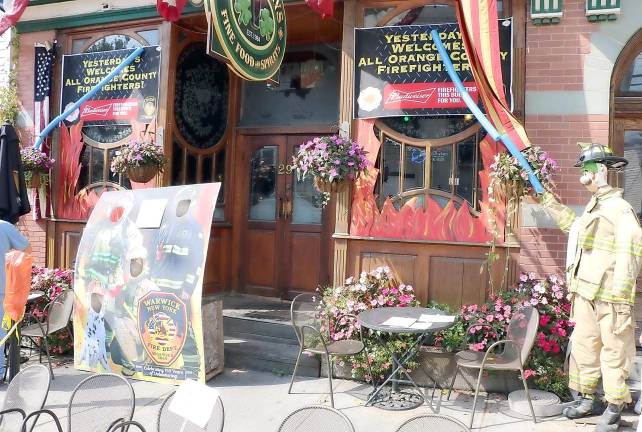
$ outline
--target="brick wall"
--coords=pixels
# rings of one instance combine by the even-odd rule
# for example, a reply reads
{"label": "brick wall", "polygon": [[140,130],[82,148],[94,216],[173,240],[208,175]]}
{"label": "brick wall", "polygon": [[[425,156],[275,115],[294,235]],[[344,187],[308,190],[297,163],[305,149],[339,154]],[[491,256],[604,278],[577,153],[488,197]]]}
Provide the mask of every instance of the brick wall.
{"label": "brick wall", "polygon": [[[18,124],[18,131],[22,147],[33,145],[33,117],[34,47],[36,43],[42,43],[47,40],[52,41],[55,37],[55,32],[39,32],[20,35],[20,44],[17,75],[18,79],[18,92],[21,103],[21,113]],[[24,215],[18,224],[19,229],[28,237],[32,247],[35,263],[39,265],[46,265],[46,221],[34,221],[31,215]]]}
{"label": "brick wall", "polygon": [[[538,26],[528,22],[526,40],[526,128],[533,145],[543,147],[561,166],[560,174],[556,177],[557,189],[563,203],[581,208],[590,200],[590,194],[579,182],[579,170],[573,166],[579,153],[576,142],[598,142],[607,144],[609,140],[609,123],[608,106],[600,106],[597,113],[585,103],[569,104],[568,108],[560,109],[555,105],[564,102],[566,94],[569,99],[586,100],[585,58],[597,47],[592,46],[591,35],[602,29],[599,24],[589,23],[585,16],[585,0],[566,0],[564,4],[564,14],[559,24]],[[565,264],[567,235],[550,225],[520,228],[520,268],[524,271],[532,271],[539,275],[551,273],[562,273]],[[550,109],[557,111],[554,115],[547,114],[546,100],[550,96]],[[603,84],[608,89],[611,83],[606,80]],[[532,199],[526,203],[535,203]]]}

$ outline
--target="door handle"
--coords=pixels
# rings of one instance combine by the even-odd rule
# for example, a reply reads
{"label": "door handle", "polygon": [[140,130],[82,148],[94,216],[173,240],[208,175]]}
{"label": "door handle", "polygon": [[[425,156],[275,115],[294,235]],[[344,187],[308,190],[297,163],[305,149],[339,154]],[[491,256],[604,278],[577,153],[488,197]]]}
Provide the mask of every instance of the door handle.
{"label": "door handle", "polygon": [[286,219],[292,215],[293,208],[292,201],[288,198],[290,197],[286,197],[282,199],[281,208],[281,213],[284,219]]}

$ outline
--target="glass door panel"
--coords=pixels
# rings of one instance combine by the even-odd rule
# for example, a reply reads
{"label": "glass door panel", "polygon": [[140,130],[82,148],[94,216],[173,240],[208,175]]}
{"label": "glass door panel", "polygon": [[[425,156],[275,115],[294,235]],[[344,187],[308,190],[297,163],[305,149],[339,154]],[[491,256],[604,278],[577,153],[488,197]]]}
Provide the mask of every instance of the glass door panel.
{"label": "glass door panel", "polygon": [[292,224],[309,224],[320,225],[322,221],[322,207],[323,195],[314,188],[312,176],[308,176],[304,179],[299,180],[296,175],[292,175],[293,187],[293,203]]}
{"label": "glass door panel", "polygon": [[277,200],[276,193],[276,177],[277,173],[276,168],[279,159],[277,146],[265,146],[254,151],[251,158],[250,175],[249,206],[248,219],[252,221],[276,221]]}

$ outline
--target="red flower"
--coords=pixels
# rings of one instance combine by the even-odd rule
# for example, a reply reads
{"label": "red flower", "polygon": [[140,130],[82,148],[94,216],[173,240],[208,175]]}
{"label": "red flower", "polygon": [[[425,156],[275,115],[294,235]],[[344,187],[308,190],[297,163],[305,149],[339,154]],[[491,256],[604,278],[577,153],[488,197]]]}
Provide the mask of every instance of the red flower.
{"label": "red flower", "polygon": [[550,316],[546,315],[542,315],[540,318],[539,323],[540,326],[544,326],[548,325],[548,324],[550,320]]}

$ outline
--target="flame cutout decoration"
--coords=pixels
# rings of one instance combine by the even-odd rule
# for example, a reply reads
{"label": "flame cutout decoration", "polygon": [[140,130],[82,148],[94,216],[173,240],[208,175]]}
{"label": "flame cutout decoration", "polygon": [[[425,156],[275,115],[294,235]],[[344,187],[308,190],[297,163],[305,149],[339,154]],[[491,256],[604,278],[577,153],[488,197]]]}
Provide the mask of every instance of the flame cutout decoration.
{"label": "flame cutout decoration", "polygon": [[[374,191],[378,173],[377,169],[371,167],[367,175],[362,176],[354,183],[350,230],[351,236],[474,243],[487,243],[492,237],[491,225],[487,217],[490,206],[494,209],[497,228],[502,242],[505,223],[505,203],[500,201],[491,204],[487,189],[490,182],[490,167],[500,147],[487,135],[480,143],[480,149],[483,167],[479,174],[479,178],[482,194],[480,202],[481,216],[475,216],[468,203],[464,201],[458,208],[452,200],[443,208],[430,196],[425,196],[425,205],[421,206],[417,197],[410,198],[398,211],[390,198],[386,199],[380,212],[377,206]],[[380,150],[381,144],[373,132],[374,120],[359,120],[357,126],[357,140],[368,153],[368,158],[374,165]]]}
{"label": "flame cutout decoration", "polygon": [[[63,124],[60,128],[60,161],[61,159],[59,178],[57,182],[56,205],[56,216],[61,219],[76,220],[87,220],[100,197],[94,190],[76,192],[82,168],[80,157],[84,146],[82,135],[83,119],[69,127]],[[132,121],[132,136],[144,137],[155,132],[154,121],[148,128],[146,124]],[[145,184],[132,182],[132,189],[138,189],[154,187],[154,179]]]}

